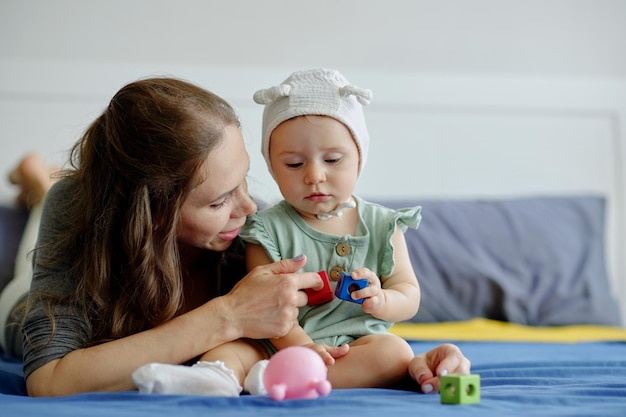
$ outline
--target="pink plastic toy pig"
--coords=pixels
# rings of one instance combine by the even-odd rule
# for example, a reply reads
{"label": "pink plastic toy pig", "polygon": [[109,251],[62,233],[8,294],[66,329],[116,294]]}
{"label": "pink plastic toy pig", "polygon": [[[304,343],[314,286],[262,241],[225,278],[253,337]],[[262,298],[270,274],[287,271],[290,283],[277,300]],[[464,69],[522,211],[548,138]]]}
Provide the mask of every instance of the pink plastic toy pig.
{"label": "pink plastic toy pig", "polygon": [[324,362],[317,352],[309,348],[300,346],[292,346],[279,351],[272,356],[264,373],[264,384],[271,399],[278,401],[286,399],[312,399],[328,395],[332,389],[330,383],[327,379],[327,369]]}

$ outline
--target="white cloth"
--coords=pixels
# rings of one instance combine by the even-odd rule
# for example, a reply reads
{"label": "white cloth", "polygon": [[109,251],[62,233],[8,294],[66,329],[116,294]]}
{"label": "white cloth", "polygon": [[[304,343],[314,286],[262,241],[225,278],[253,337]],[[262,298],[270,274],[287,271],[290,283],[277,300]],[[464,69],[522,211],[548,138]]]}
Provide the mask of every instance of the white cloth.
{"label": "white cloth", "polygon": [[249,372],[245,379],[244,384],[244,390],[249,393],[253,395],[268,395],[264,382],[264,374],[270,360],[261,360],[254,365]]}
{"label": "white cloth", "polygon": [[156,363],[151,363],[138,368],[132,375],[132,379],[141,393],[194,395],[237,397],[242,392],[242,388],[233,371],[225,366],[221,361],[210,362],[200,361],[190,367],[182,365],[175,365]]}

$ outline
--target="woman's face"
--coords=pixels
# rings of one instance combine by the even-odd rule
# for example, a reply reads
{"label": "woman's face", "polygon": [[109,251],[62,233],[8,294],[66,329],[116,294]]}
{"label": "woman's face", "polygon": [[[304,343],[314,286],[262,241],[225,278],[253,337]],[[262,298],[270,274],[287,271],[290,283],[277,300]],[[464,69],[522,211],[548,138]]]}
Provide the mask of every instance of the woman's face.
{"label": "woman's face", "polygon": [[191,192],[183,204],[177,231],[177,236],[180,243],[197,248],[215,251],[225,251],[237,236],[247,217],[256,211],[256,205],[249,196],[246,177],[249,167],[249,159],[240,129],[234,125],[228,125],[224,130],[224,136],[221,141],[209,154],[197,175],[198,184]]}

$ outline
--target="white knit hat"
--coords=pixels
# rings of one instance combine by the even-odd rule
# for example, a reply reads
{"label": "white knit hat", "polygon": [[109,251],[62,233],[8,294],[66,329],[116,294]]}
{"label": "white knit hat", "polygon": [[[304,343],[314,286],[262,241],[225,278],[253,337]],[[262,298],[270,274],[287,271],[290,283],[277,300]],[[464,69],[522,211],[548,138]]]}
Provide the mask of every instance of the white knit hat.
{"label": "white knit hat", "polygon": [[321,69],[308,70],[295,72],[281,84],[277,86],[257,91],[253,98],[256,103],[265,105],[263,116],[262,139],[262,153],[272,175],[269,153],[269,139],[274,129],[281,123],[296,116],[309,115],[321,115],[331,117],[343,123],[350,131],[360,153],[359,173],[361,173],[367,159],[369,139],[362,106],[369,104],[372,97],[372,91],[351,85],[337,70]]}

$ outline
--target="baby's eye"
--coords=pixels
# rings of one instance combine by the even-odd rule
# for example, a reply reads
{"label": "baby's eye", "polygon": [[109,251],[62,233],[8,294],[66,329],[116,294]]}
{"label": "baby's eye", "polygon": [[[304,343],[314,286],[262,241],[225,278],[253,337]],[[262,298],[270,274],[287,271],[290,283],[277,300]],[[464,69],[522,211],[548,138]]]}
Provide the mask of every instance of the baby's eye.
{"label": "baby's eye", "polygon": [[337,163],[341,161],[341,156],[337,155],[332,155],[334,156],[329,156],[324,159],[326,163],[333,164]]}
{"label": "baby's eye", "polygon": [[286,166],[289,168],[298,168],[304,164],[300,162],[295,162],[297,163],[286,163]]}

